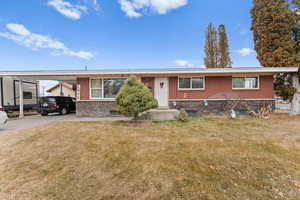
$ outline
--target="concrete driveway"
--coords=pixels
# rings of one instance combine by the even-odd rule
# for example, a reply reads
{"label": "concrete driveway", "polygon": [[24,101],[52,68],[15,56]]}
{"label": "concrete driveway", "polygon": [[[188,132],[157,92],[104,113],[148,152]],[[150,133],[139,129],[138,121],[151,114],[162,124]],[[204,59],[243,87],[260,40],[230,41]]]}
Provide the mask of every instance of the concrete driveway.
{"label": "concrete driveway", "polygon": [[31,116],[27,116],[21,119],[10,119],[4,127],[5,128],[0,129],[0,134],[12,131],[21,130],[21,129],[30,128],[39,125],[52,122],[68,120],[69,119],[75,118],[75,115],[73,114],[69,114],[71,115],[55,115],[43,116],[37,115]]}
{"label": "concrete driveway", "polygon": [[106,121],[125,120],[129,120],[129,118],[122,117],[118,117],[98,118],[86,118],[78,117],[74,114],[63,115],[59,115],[55,114],[55,115],[44,116],[38,115],[31,116],[27,116],[21,119],[10,119],[3,129],[0,128],[0,134],[9,132],[33,127],[38,125],[45,124],[53,122],[74,121],[80,122],[85,121]]}

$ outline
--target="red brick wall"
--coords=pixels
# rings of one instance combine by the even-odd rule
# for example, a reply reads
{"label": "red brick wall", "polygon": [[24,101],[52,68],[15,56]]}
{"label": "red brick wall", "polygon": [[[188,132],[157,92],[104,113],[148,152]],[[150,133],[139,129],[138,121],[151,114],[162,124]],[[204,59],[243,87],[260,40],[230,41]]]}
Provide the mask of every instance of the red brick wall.
{"label": "red brick wall", "polygon": [[154,95],[154,77],[144,77],[142,78],[141,79],[141,80],[150,90],[153,95]]}
{"label": "red brick wall", "polygon": [[[178,90],[178,77],[169,77],[169,99],[227,99],[231,98],[246,99],[274,99],[273,80],[273,76],[260,76],[260,88],[256,90],[232,90],[232,77],[223,77],[205,77],[205,90]],[[77,78],[77,84],[80,84],[80,100],[89,100],[89,78]],[[154,92],[154,78],[142,78],[142,82],[147,82]]]}
{"label": "red brick wall", "polygon": [[77,80],[77,84],[80,84],[80,100],[89,100],[89,78],[78,78]]}
{"label": "red brick wall", "polygon": [[169,98],[172,99],[226,99],[230,98],[253,99],[270,99],[274,98],[273,81],[273,76],[260,76],[260,88],[256,90],[232,90],[232,77],[205,77],[205,90],[178,90],[178,77],[172,77],[168,80],[170,81],[169,88]]}

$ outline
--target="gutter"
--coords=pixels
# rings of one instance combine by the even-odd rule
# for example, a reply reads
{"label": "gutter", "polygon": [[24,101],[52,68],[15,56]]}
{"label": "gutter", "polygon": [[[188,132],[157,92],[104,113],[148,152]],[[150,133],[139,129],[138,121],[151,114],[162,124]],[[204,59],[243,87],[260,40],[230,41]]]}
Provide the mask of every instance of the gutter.
{"label": "gutter", "polygon": [[179,69],[146,69],[126,70],[122,69],[118,70],[65,70],[40,71],[0,71],[0,76],[70,76],[91,75],[118,75],[122,74],[131,75],[145,75],[149,74],[153,75],[178,74],[216,74],[221,73],[219,74],[242,73],[291,73],[299,71],[297,67],[264,67],[266,68],[261,67],[262,68],[217,68],[205,69],[201,68],[197,69],[197,68],[192,69],[187,68]]}

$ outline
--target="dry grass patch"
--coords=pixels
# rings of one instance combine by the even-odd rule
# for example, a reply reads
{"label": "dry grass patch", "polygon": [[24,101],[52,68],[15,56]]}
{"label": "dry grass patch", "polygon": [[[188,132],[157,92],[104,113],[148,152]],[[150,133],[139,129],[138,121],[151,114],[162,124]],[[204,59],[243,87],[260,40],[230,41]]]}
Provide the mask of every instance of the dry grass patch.
{"label": "dry grass patch", "polygon": [[248,118],[233,120],[222,117],[212,117],[196,118],[187,123],[171,122],[142,123],[136,124],[125,122],[87,122],[83,123],[73,122],[55,123],[8,134],[0,135],[0,199],[76,199],[80,200],[95,199],[114,199],[118,200],[131,199],[173,199],[293,199],[299,199],[300,195],[300,117],[290,117],[281,113],[267,120]]}

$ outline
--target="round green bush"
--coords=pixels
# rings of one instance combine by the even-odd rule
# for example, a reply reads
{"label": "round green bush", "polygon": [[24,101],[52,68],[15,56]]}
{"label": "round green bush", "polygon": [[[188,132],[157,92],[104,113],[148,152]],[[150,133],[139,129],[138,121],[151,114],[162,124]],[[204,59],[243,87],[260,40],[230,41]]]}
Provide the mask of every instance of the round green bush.
{"label": "round green bush", "polygon": [[134,77],[129,77],[121,88],[117,95],[116,100],[117,106],[117,110],[122,114],[129,117],[134,117],[135,121],[138,118],[139,114],[150,109],[155,108],[158,106],[157,100],[154,98],[150,91],[141,81],[137,80],[137,78],[133,76]]}

